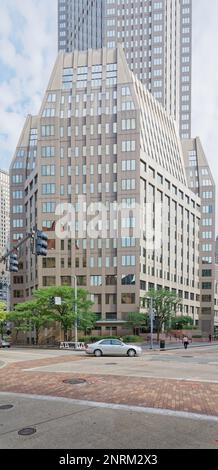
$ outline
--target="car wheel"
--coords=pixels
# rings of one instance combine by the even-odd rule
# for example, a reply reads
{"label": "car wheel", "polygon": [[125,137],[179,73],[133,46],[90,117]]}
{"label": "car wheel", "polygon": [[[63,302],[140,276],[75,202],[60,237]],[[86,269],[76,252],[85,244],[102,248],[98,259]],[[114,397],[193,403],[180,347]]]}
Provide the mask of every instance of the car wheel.
{"label": "car wheel", "polygon": [[102,356],[102,351],[98,349],[94,351],[95,356],[98,357]]}
{"label": "car wheel", "polygon": [[131,357],[135,357],[136,355],[136,351],[133,349],[129,349],[127,353],[128,356]]}

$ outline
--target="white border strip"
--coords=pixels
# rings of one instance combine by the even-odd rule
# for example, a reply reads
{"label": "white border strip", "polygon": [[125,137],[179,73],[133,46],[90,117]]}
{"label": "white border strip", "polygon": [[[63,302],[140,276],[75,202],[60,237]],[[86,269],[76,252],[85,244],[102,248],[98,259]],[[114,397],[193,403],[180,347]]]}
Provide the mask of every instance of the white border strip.
{"label": "white border strip", "polygon": [[7,397],[14,397],[45,401],[58,401],[63,403],[81,406],[93,407],[125,411],[131,411],[143,413],[148,414],[160,415],[180,418],[196,420],[205,421],[209,421],[218,422],[218,416],[199,414],[190,412],[176,411],[171,410],[167,409],[155,408],[149,408],[141,406],[124,405],[90,401],[73,399],[61,397],[46,396],[31,394],[16,393],[10,392],[0,392],[0,397],[6,396]]}

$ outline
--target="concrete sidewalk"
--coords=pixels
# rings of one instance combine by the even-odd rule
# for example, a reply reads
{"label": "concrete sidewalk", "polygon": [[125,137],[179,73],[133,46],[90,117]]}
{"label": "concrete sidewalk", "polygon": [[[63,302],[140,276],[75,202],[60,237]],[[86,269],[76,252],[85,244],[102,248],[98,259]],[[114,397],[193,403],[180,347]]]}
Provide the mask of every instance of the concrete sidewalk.
{"label": "concrete sidewalk", "polygon": [[[193,342],[189,343],[188,348],[189,349],[190,348],[208,347],[218,346],[218,341],[214,342]],[[172,342],[165,341],[165,348],[163,348],[163,350],[182,349],[184,349],[184,345],[183,345],[182,341]],[[146,349],[151,349],[150,341],[145,343],[136,343],[141,346],[143,350]],[[160,342],[153,341],[153,349],[156,350],[160,350]]]}
{"label": "concrete sidewalk", "polygon": [[[165,410],[151,410],[140,407],[118,406],[112,404],[100,403],[52,397],[0,393],[0,401],[2,405],[12,404],[12,409],[1,410],[0,449],[216,449],[218,434],[218,418],[209,417],[177,412],[169,412]],[[33,434],[20,436],[19,432],[25,428],[32,428]],[[10,453],[7,458],[10,460]]]}

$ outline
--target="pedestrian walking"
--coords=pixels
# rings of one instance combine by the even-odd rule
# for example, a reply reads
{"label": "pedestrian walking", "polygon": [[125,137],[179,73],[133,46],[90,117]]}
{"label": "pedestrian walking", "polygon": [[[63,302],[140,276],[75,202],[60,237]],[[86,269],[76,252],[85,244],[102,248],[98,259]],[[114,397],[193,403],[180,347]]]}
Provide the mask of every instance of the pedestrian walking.
{"label": "pedestrian walking", "polygon": [[209,342],[213,341],[212,340],[212,336],[213,335],[209,334]]}
{"label": "pedestrian walking", "polygon": [[183,339],[184,348],[187,349],[189,342],[188,337],[186,336],[184,336]]}

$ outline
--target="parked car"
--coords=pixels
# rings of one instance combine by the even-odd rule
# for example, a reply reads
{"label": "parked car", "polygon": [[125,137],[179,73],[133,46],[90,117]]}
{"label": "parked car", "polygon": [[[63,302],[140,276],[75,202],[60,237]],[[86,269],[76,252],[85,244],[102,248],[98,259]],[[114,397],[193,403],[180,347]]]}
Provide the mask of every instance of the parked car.
{"label": "parked car", "polygon": [[92,344],[87,344],[86,347],[86,353],[89,354],[93,354],[97,357],[104,355],[128,356],[131,357],[137,356],[142,354],[142,350],[141,347],[135,345],[127,344],[126,344],[119,340],[115,339],[104,339],[99,341]]}
{"label": "parked car", "polygon": [[0,348],[10,348],[10,343],[9,342],[4,340],[0,340]]}

